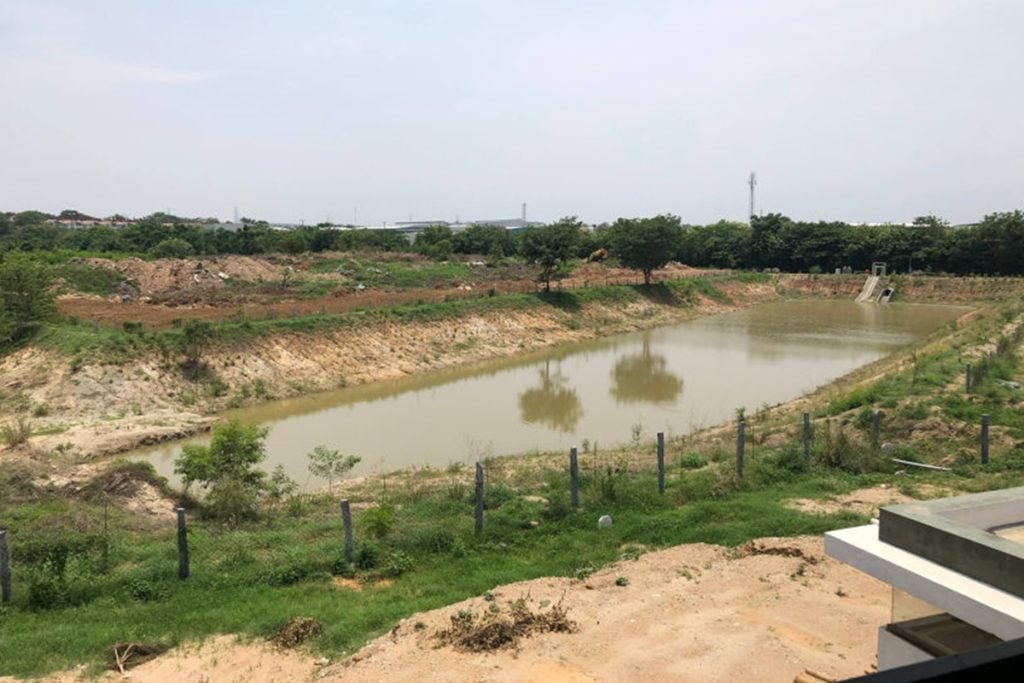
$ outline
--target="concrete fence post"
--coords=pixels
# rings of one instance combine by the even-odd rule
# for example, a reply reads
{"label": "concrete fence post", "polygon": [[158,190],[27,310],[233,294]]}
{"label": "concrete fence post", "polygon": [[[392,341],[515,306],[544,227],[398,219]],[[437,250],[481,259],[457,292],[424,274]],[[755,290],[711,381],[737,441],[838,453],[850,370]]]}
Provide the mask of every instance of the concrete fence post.
{"label": "concrete fence post", "polygon": [[737,475],[741,478],[743,477],[744,467],[745,435],[745,429],[746,425],[744,419],[739,419],[737,426],[736,461],[736,467]]}
{"label": "concrete fence post", "polygon": [[483,527],[484,499],[484,472],[481,464],[477,462],[475,468],[475,507],[474,511],[475,529],[475,534],[479,535],[482,531]]}
{"label": "concrete fence post", "polygon": [[986,465],[989,461],[989,422],[990,418],[988,414],[983,414],[981,417],[980,455],[981,463]]}
{"label": "concrete fence post", "polygon": [[189,551],[185,515],[185,509],[181,507],[176,508],[177,520],[178,569],[178,576],[180,580],[184,580],[190,577]]}
{"label": "concrete fence post", "polygon": [[658,478],[658,485],[659,493],[664,493],[665,489],[665,441],[663,432],[657,432],[657,456]]}
{"label": "concrete fence post", "polygon": [[803,431],[802,435],[803,445],[803,451],[805,462],[809,462],[810,458],[811,423],[810,418],[810,413],[804,411],[803,416]]}
{"label": "concrete fence post", "polygon": [[873,412],[871,420],[871,445],[872,449],[877,450],[879,449],[881,444],[880,439],[880,427],[881,419],[883,415],[882,411],[877,410]]}
{"label": "concrete fence post", "polygon": [[347,498],[340,501],[340,506],[343,522],[344,538],[343,555],[345,562],[350,565],[353,561],[353,537],[352,520],[350,506],[350,502]]}
{"label": "concrete fence post", "polygon": [[0,530],[0,599],[4,603],[8,603],[12,600],[11,591],[11,579],[9,561],[8,534],[8,530]]}
{"label": "concrete fence post", "polygon": [[579,508],[579,487],[578,464],[578,452],[576,446],[572,446],[570,450],[570,488],[571,504],[573,508]]}

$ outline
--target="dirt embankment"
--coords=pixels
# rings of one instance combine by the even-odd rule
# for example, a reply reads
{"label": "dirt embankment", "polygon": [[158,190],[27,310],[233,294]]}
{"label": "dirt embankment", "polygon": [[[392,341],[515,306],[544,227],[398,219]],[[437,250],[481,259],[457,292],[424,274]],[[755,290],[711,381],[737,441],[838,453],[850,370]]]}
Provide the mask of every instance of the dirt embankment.
{"label": "dirt embankment", "polygon": [[[124,280],[117,288],[117,292],[107,297],[73,294],[62,296],[57,304],[65,316],[118,326],[130,321],[149,329],[167,328],[177,320],[192,319],[215,321],[243,316],[250,319],[276,318],[341,313],[357,309],[376,308],[482,297],[494,293],[536,292],[539,288],[532,269],[522,265],[485,266],[465,267],[458,276],[429,278],[430,286],[401,287],[385,282],[365,288],[355,279],[337,272],[317,272],[314,257],[276,255],[262,256],[231,256],[196,259],[89,259],[88,265],[116,272]],[[637,271],[587,262],[575,268],[571,275],[553,284],[555,288],[571,289],[592,285],[621,285],[642,282]],[[655,281],[702,276],[726,271],[698,270],[673,262],[655,274]],[[397,254],[376,254],[373,259],[381,265],[398,261],[414,272],[433,263],[420,255]],[[295,285],[322,284],[330,291],[313,296]],[[317,258],[344,258],[347,254],[322,254]],[[382,269],[373,267],[372,272],[383,273]]]}
{"label": "dirt embankment", "polygon": [[[259,401],[386,380],[524,353],[576,341],[652,327],[778,297],[772,284],[732,284],[727,289],[735,305],[705,299],[694,307],[679,307],[641,298],[629,304],[588,304],[570,311],[548,306],[519,310],[501,310],[439,321],[398,323],[386,322],[314,333],[289,333],[257,338],[241,347],[213,348],[202,356],[216,382],[193,382],[186,379],[173,361],[155,355],[119,365],[73,364],[60,354],[35,348],[21,350],[0,360],[0,392],[34,408],[33,426],[37,434],[30,442],[38,449],[49,451],[56,449],[86,457],[111,454],[155,442],[181,437],[209,427],[212,414],[225,408]],[[0,420],[13,419],[10,413],[0,407]]]}
{"label": "dirt embankment", "polygon": [[[588,304],[575,311],[546,306],[522,310],[504,310],[433,322],[379,323],[312,334],[287,333],[259,338],[243,346],[214,348],[203,355],[216,382],[191,382],[183,377],[174,360],[153,356],[118,365],[74,364],[58,353],[29,347],[0,360],[0,422],[32,412],[33,446],[44,451],[58,450],[88,457],[111,454],[160,441],[179,438],[208,428],[216,411],[259,401],[381,381],[520,354],[567,343],[662,325],[789,296],[852,298],[858,290],[861,276],[780,275],[766,281],[717,280],[714,284],[725,297],[700,299],[694,307],[679,307],[644,298],[629,304]],[[1019,293],[1021,282],[1016,280],[938,278],[907,278],[904,298],[915,301],[976,301],[984,284]],[[135,273],[154,291],[193,280],[188,262],[149,263],[128,261],[122,264],[127,276],[145,265],[145,272]],[[276,277],[280,264],[235,258],[232,262],[203,264],[217,282],[224,282],[218,273],[241,278]],[[223,307],[173,307],[136,304],[162,326],[181,311],[218,318],[229,314]],[[136,314],[118,303],[76,298],[76,302],[102,319],[106,306],[115,308],[114,321]],[[592,265],[578,269],[576,284],[629,274]],[[414,297],[418,300],[449,296],[450,292],[420,289],[373,296]],[[315,312],[320,300],[260,305],[303,307],[303,312]],[[685,277],[694,270],[675,265],[666,276]],[[352,306],[351,300],[342,298],[340,306]]]}

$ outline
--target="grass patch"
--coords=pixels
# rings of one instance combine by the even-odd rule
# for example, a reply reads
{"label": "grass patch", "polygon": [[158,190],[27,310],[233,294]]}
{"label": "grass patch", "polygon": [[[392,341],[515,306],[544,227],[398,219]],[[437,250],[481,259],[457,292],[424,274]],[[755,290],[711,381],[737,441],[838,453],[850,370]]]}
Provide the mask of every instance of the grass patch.
{"label": "grass patch", "polygon": [[[821,470],[758,489],[756,481],[720,496],[704,481],[672,480],[667,496],[658,496],[653,472],[618,476],[613,491],[597,477],[584,478],[583,510],[576,512],[556,499],[551,487],[567,490],[564,473],[548,472],[531,488],[517,490],[502,482],[488,485],[505,487],[488,509],[483,534],[473,535],[472,501],[468,495],[396,487],[388,492],[394,522],[386,534],[373,538],[366,511],[356,516],[357,564],[353,568],[340,560],[341,527],[333,500],[309,498],[299,518],[277,513],[261,523],[230,529],[211,522],[190,521],[191,579],[177,581],[174,528],[151,531],[134,530],[130,515],[110,507],[105,528],[101,499],[129,478],[148,476],[125,467],[76,500],[33,500],[22,495],[20,505],[0,504],[0,512],[10,524],[15,567],[15,603],[4,612],[0,656],[2,674],[21,676],[37,675],[85,662],[97,668],[113,643],[158,642],[172,645],[191,638],[229,631],[265,637],[299,615],[325,625],[321,634],[310,634],[314,649],[335,655],[351,651],[409,615],[484,593],[498,584],[550,575],[574,576],[583,567],[597,568],[619,558],[623,545],[653,548],[696,541],[737,545],[759,536],[816,533],[863,520],[855,515],[809,516],[781,506],[779,501],[818,490],[851,489],[872,479]],[[55,598],[30,604],[29,596],[46,574],[46,553],[70,537],[77,540],[65,550],[62,578],[50,582]],[[360,592],[336,588],[330,575],[351,576],[364,585]],[[599,530],[595,521],[599,513],[615,517],[614,529]],[[529,491],[548,495],[548,505],[522,501]],[[688,504],[676,503],[684,492]]]}

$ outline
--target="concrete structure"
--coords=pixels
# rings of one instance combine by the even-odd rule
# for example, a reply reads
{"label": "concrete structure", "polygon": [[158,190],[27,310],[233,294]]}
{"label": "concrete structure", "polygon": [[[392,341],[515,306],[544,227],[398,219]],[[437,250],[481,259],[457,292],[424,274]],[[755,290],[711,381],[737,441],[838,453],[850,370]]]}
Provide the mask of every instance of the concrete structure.
{"label": "concrete structure", "polygon": [[958,654],[1024,636],[1024,544],[1024,487],[882,508],[878,523],[826,533],[825,553],[891,585],[892,605],[891,622],[878,630],[878,668],[882,670],[951,654]]}

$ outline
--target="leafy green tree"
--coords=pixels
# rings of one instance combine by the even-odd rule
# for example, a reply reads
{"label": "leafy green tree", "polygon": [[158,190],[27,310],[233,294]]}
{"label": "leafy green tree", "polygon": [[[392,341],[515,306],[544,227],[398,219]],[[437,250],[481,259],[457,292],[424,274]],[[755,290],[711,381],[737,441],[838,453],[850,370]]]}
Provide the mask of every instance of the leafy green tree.
{"label": "leafy green tree", "polygon": [[18,228],[43,225],[48,218],[47,214],[37,211],[31,210],[21,212],[14,214],[12,221],[13,225]]}
{"label": "leafy green tree", "polygon": [[497,260],[511,254],[513,250],[511,237],[504,227],[488,225],[472,225],[464,230],[454,233],[452,237],[453,250],[457,253],[464,254],[487,255],[493,259]]}
{"label": "leafy green tree", "polygon": [[776,267],[786,269],[782,262],[786,253],[792,246],[785,243],[785,232],[792,222],[786,217],[779,214],[770,214],[763,216],[751,216],[751,232],[749,245],[750,265],[757,268]]}
{"label": "leafy green tree", "polygon": [[185,357],[181,367],[188,378],[193,379],[199,378],[204,366],[202,354],[214,335],[213,325],[209,322],[195,319],[188,319],[181,328],[180,344],[182,352]]}
{"label": "leafy green tree", "polygon": [[681,226],[679,217],[671,215],[660,215],[651,218],[633,219],[625,219],[621,218],[614,223],[611,229],[610,242],[613,253],[624,266],[642,271],[645,284],[650,284],[653,271],[663,267],[674,258],[678,250],[681,238]]}
{"label": "leafy green tree", "polygon": [[175,461],[175,473],[181,475],[186,490],[195,484],[205,492],[204,506],[212,517],[232,521],[255,518],[258,514],[258,504],[266,488],[266,474],[257,467],[266,457],[265,444],[268,428],[257,425],[245,425],[233,420],[214,427],[209,445],[188,444],[183,447],[181,456]]}
{"label": "leafy green tree", "polygon": [[277,239],[277,250],[287,254],[297,255],[306,252],[308,248],[308,242],[306,237],[300,232],[291,231],[283,234]]}
{"label": "leafy green tree", "polygon": [[192,256],[195,252],[193,245],[189,242],[183,239],[177,238],[169,238],[158,243],[150,250],[150,254],[158,258],[176,258],[180,259]]}
{"label": "leafy green tree", "polygon": [[975,228],[975,244],[973,250],[978,259],[979,271],[995,274],[1007,275],[1024,273],[1024,233],[1024,212],[1018,210],[1010,212],[1000,212],[986,215],[981,223]]}
{"label": "leafy green tree", "polygon": [[334,479],[343,476],[362,460],[357,456],[343,454],[338,450],[333,450],[319,444],[307,455],[309,472],[313,475],[328,480],[328,489],[332,488]]}
{"label": "leafy green tree", "polygon": [[46,266],[20,259],[6,258],[0,257],[0,346],[19,341],[29,336],[36,331],[41,324],[55,314],[55,295],[51,290],[52,278]]}
{"label": "leafy green tree", "polygon": [[521,255],[530,262],[540,267],[539,280],[544,283],[545,291],[550,291],[550,281],[561,274],[566,263],[573,258],[577,240],[583,225],[575,216],[563,218],[549,226],[529,228],[521,232]]}
{"label": "leafy green tree", "polygon": [[444,225],[432,225],[425,228],[416,235],[414,242],[414,247],[416,251],[437,260],[447,260],[453,252],[453,234],[450,228]]}

